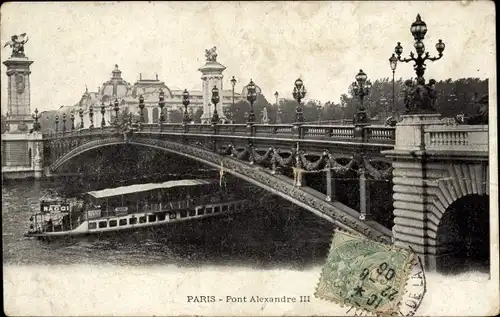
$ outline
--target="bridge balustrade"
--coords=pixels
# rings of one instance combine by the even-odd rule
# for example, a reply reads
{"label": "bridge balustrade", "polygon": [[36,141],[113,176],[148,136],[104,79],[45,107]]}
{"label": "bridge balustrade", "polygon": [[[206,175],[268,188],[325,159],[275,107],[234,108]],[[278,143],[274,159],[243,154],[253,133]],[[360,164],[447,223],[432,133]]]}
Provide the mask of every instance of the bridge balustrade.
{"label": "bridge balustrade", "polygon": [[63,131],[56,132],[58,133],[52,132],[43,134],[44,140],[63,138],[78,137],[98,135],[107,135],[111,134],[117,130],[117,128],[113,126],[105,126],[107,127],[87,129],[89,128],[82,129],[78,129],[62,132]]}
{"label": "bridge balustrade", "polygon": [[223,135],[246,135],[247,133],[247,128],[246,124],[225,124],[223,125],[218,125],[217,128],[218,134]]}
{"label": "bridge balustrade", "polygon": [[369,126],[371,127],[367,127],[367,141],[369,142],[374,141],[372,142],[393,143],[395,142],[395,127],[387,127]]}
{"label": "bridge balustrade", "polygon": [[[240,136],[261,137],[281,139],[296,139],[336,141],[351,141],[355,136],[355,126],[337,125],[323,125],[305,124],[301,125],[287,124],[253,124],[249,125],[245,124],[219,124],[215,125],[203,124],[187,124],[165,123],[161,125],[157,124],[148,124],[134,125],[134,130],[143,133],[166,133],[203,135],[205,134],[227,136]],[[44,139],[48,140],[52,139],[78,137],[102,135],[107,135],[124,132],[127,130],[114,126],[107,126],[100,128],[84,129],[62,132],[45,134]],[[384,126],[368,126],[362,128],[367,131],[365,139],[356,141],[361,142],[383,143],[392,144],[395,142],[395,128]],[[438,140],[443,137],[436,131],[433,135],[433,140]]]}
{"label": "bridge balustrade", "polygon": [[433,126],[427,127],[424,131],[424,135],[426,147],[427,150],[452,151],[459,151],[488,152],[488,125],[458,125],[456,126]]}

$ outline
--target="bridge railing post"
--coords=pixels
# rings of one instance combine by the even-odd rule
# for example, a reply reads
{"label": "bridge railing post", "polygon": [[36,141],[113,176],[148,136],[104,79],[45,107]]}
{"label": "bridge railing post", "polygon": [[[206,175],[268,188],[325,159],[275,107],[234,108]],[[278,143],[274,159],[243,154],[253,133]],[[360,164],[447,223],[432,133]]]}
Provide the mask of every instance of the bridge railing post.
{"label": "bridge railing post", "polygon": [[255,136],[255,127],[253,122],[248,122],[246,126],[246,131],[249,137],[250,135],[251,137]]}
{"label": "bridge railing post", "polygon": [[335,180],[333,177],[332,169],[330,168],[329,167],[326,171],[327,192],[326,201],[335,201],[336,199],[336,191]]}
{"label": "bridge railing post", "polygon": [[303,126],[299,123],[297,122],[293,124],[292,131],[293,137],[297,139],[303,139],[305,134],[305,129],[307,129],[308,128]]}
{"label": "bridge railing post", "polygon": [[371,216],[370,209],[370,181],[366,172],[365,168],[360,168],[360,172],[359,170],[360,176],[359,182],[360,188],[360,213],[361,211],[360,218],[362,220],[370,220]]}

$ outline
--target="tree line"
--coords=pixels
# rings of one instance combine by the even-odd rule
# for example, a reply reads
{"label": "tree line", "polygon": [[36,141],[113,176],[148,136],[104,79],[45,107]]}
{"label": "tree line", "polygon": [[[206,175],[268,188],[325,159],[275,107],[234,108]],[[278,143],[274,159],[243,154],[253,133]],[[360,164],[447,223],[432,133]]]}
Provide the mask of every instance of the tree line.
{"label": "tree line", "polygon": [[[459,114],[470,116],[477,113],[478,109],[476,102],[482,96],[488,93],[488,79],[484,80],[477,78],[463,78],[456,80],[448,79],[436,82],[437,98],[436,103],[437,111],[445,117],[454,117]],[[394,81],[394,99],[393,95],[393,86],[392,79],[385,78],[374,80],[369,95],[364,98],[364,105],[371,119],[382,122],[394,112],[399,115],[405,113],[404,100],[404,80],[400,78]],[[309,100],[302,105],[304,116],[306,122],[345,121],[351,122],[359,106],[359,98],[353,94],[352,86],[348,86],[347,93],[340,95],[340,102],[329,101],[325,103],[314,100]],[[254,105],[257,121],[261,122],[264,106],[267,110],[268,116],[271,124],[280,121],[284,123],[294,123],[297,103],[294,99],[281,99],[278,105],[269,103],[264,96],[260,95]],[[248,102],[242,100],[237,103],[226,108],[225,113],[237,123],[245,123],[250,107]],[[279,112],[280,120],[277,120]]]}

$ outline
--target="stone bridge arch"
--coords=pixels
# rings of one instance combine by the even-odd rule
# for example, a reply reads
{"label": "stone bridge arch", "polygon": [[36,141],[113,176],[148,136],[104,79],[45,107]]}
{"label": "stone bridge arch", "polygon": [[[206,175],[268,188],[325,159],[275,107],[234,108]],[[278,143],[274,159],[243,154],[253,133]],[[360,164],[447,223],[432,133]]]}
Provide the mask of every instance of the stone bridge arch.
{"label": "stone bridge arch", "polygon": [[51,170],[54,171],[75,157],[88,151],[103,147],[122,144],[145,146],[183,156],[216,168],[221,168],[226,172],[260,187],[293,203],[298,205],[331,222],[338,227],[346,231],[358,233],[378,241],[389,243],[391,239],[390,231],[373,222],[360,220],[358,212],[338,202],[328,202],[312,193],[294,185],[292,180],[278,177],[267,170],[258,166],[248,164],[232,157],[222,155],[204,148],[182,143],[148,137],[135,136],[129,139],[119,136],[114,136],[81,143],[57,159],[51,166]]}
{"label": "stone bridge arch", "polygon": [[[449,213],[457,213],[457,206],[462,205],[470,196],[480,200],[482,208],[489,205],[489,170],[488,161],[477,161],[459,161],[429,162],[423,166],[418,162],[394,162],[394,195],[394,211],[395,215],[393,233],[396,245],[403,247],[411,246],[414,251],[426,255],[426,266],[433,269],[438,269],[444,265],[447,260],[454,256],[455,251],[452,244],[461,240],[443,236],[451,233],[442,227],[449,227],[451,222],[456,221],[456,216]],[[489,209],[480,211],[489,213]],[[489,227],[485,227],[485,231],[489,232]]]}

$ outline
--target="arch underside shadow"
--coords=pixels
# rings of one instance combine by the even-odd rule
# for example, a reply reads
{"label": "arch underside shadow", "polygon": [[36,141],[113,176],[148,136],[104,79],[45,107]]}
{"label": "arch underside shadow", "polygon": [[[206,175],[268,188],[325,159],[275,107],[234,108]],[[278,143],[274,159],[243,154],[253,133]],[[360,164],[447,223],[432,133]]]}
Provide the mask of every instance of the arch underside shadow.
{"label": "arch underside shadow", "polygon": [[261,167],[249,164],[228,156],[224,156],[206,149],[182,143],[144,137],[135,136],[127,140],[122,136],[116,136],[87,142],[74,148],[53,163],[50,169],[55,170],[75,157],[88,151],[102,147],[126,144],[149,147],[179,155],[205,164],[215,168],[222,168],[226,172],[260,187],[293,203],[306,209],[323,218],[344,230],[361,234],[375,240],[387,243],[391,243],[391,231],[376,223],[363,221],[358,218],[359,213],[338,201],[328,202],[319,195],[312,194],[310,188],[306,191],[299,187],[294,186],[293,181],[287,178],[273,175],[267,170]]}
{"label": "arch underside shadow", "polygon": [[436,264],[436,270],[448,273],[458,273],[465,270],[480,270],[489,268],[490,260],[490,242],[489,219],[489,195],[470,194],[461,197],[452,203],[447,209],[440,221],[437,232],[436,240],[436,244],[441,254],[440,259]]}

